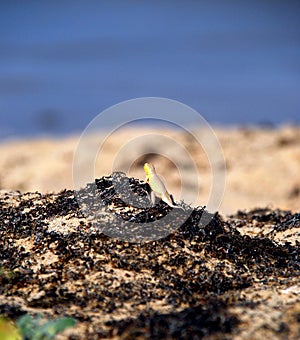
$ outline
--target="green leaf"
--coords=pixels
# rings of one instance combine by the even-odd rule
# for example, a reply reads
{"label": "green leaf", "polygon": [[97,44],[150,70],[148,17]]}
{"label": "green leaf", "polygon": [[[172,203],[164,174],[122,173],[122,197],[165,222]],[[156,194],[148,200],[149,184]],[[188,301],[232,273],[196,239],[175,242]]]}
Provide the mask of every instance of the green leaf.
{"label": "green leaf", "polygon": [[70,327],[73,327],[75,324],[75,320],[72,318],[63,318],[51,321],[45,323],[39,327],[38,332],[41,336],[40,338],[36,338],[39,339],[52,339],[59,333]]}
{"label": "green leaf", "polygon": [[23,338],[33,340],[49,340],[53,339],[59,333],[63,331],[67,328],[75,326],[76,320],[68,317],[55,320],[45,321],[47,322],[42,323],[42,319],[41,315],[37,315],[34,319],[28,314],[21,316],[17,322],[17,326],[18,326],[23,337]]}

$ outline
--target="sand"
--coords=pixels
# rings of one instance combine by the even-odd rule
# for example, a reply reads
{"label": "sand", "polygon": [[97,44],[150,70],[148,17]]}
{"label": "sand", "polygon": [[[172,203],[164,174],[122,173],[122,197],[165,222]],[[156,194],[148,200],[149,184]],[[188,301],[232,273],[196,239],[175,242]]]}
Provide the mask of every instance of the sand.
{"label": "sand", "polygon": [[[136,158],[127,173],[133,198],[142,205],[132,208],[115,186],[128,180],[123,175],[101,177],[111,174],[113,160],[117,160],[118,170],[128,167],[129,151],[119,152],[125,141],[136,136],[136,131],[129,130],[108,139],[101,155],[96,161],[95,175],[99,180],[83,187],[79,192],[73,192],[72,159],[79,137],[72,137],[62,140],[11,141],[1,144],[0,177],[0,261],[0,314],[14,320],[25,313],[41,313],[47,318],[70,316],[76,319],[76,326],[60,335],[58,339],[90,339],[109,338],[120,339],[145,338],[160,339],[164,338],[253,339],[298,339],[300,335],[300,270],[299,255],[300,233],[299,197],[300,177],[300,128],[284,127],[278,129],[215,129],[223,149],[227,169],[225,194],[218,214],[214,215],[208,225],[202,219],[211,184],[210,164],[207,155],[188,133],[162,132],[188,149],[199,172],[200,194],[191,207],[181,203],[188,210],[188,219],[182,224],[180,209],[175,209],[171,225],[163,223],[164,227],[171,230],[165,237],[142,243],[133,243],[121,240],[132,227],[141,224],[146,231],[145,222],[154,222],[155,226],[173,211],[163,201],[152,207],[147,204],[146,186],[140,181],[144,176],[141,166],[146,159],[155,164],[175,199],[188,201],[180,195],[180,181],[193,188],[194,177],[179,179],[184,155],[174,162],[180,155],[175,147],[168,155],[174,155],[173,162],[157,154],[144,141],[134,142],[134,148],[145,154]],[[157,131],[140,129],[139,134],[152,134]],[[183,173],[192,173],[192,164],[188,164]],[[84,161],[79,170],[90,171]],[[81,209],[88,203],[90,215]],[[112,231],[120,240],[108,236]],[[195,129],[203,137],[206,132]],[[88,151],[84,156],[89,159]]]}
{"label": "sand", "polygon": [[[214,129],[223,150],[226,168],[226,185],[223,199],[220,207],[216,206],[222,215],[227,215],[240,210],[266,206],[274,208],[280,208],[295,211],[299,210],[300,194],[300,127],[285,126],[277,129],[252,129],[248,128]],[[210,198],[212,181],[210,162],[200,144],[188,133],[181,133],[163,130],[141,128],[137,130],[129,129],[113,134],[103,134],[107,139],[98,158],[96,157],[94,177],[98,178],[102,176],[111,174],[113,170],[125,171],[128,175],[137,178],[144,179],[143,162],[149,160],[155,164],[159,173],[165,180],[168,189],[174,196],[175,200],[183,200],[194,205],[206,205]],[[42,193],[56,192],[65,188],[73,190],[72,167],[73,157],[79,141],[79,136],[53,140],[48,139],[13,141],[0,144],[0,190],[38,191]],[[185,163],[181,162],[183,152],[174,146],[175,142],[181,144],[190,154],[192,160]],[[170,160],[163,157],[166,147],[164,139],[151,138],[152,135],[167,136],[172,140],[168,149]],[[199,195],[195,197],[189,197],[189,192],[195,189],[195,179],[199,180]],[[144,140],[143,136],[150,134],[150,140],[158,154],[150,155],[149,140]],[[200,129],[193,129],[202,141],[205,136]],[[197,166],[198,178],[192,175],[193,165]],[[86,171],[85,157],[82,157],[82,173]],[[180,196],[180,189],[182,182],[186,190],[184,195]],[[174,165],[181,167],[184,171],[181,175]],[[121,149],[125,146],[129,145],[128,149]],[[128,161],[130,166],[127,173]]]}

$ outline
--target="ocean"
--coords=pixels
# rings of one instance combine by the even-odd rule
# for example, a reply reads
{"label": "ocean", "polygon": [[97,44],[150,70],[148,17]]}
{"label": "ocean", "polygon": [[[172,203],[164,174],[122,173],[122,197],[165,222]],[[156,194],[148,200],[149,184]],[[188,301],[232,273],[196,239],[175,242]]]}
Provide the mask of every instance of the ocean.
{"label": "ocean", "polygon": [[[300,6],[299,1],[157,1],[146,2],[138,1],[31,1],[24,1],[2,1],[0,5],[0,139],[36,137],[43,135],[57,136],[81,132],[92,119],[102,111],[113,105],[126,100],[141,97],[164,97],[179,101],[197,110],[210,124],[275,126],[279,124],[300,124]],[[103,127],[112,128],[108,118]]]}

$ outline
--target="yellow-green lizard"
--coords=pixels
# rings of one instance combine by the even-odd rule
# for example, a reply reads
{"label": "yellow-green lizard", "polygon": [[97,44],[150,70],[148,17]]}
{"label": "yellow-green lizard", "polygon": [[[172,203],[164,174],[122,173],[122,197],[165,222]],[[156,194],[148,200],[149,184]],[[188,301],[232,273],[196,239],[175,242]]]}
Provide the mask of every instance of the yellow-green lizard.
{"label": "yellow-green lizard", "polygon": [[146,174],[146,178],[145,180],[149,185],[151,189],[151,193],[150,195],[152,203],[155,204],[155,199],[156,197],[161,199],[162,200],[171,207],[174,208],[180,208],[184,210],[185,209],[180,206],[174,205],[170,196],[164,184],[156,172],[154,165],[150,163],[145,163],[144,166],[144,170]]}

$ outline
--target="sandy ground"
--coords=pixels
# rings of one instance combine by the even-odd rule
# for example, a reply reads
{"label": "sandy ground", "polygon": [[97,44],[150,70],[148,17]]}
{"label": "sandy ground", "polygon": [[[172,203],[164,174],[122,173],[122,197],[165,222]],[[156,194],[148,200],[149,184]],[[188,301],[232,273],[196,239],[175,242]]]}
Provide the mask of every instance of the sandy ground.
{"label": "sandy ground", "polygon": [[[80,141],[78,136],[53,140],[46,139],[3,142],[0,147],[0,314],[14,320],[24,313],[42,313],[47,319],[69,315],[77,320],[76,327],[65,332],[59,339],[70,339],[193,338],[250,340],[255,339],[300,339],[299,223],[300,181],[300,128],[287,126],[276,129],[215,129],[220,145],[216,141],[210,131],[199,129],[181,132],[144,128],[123,130],[115,134],[92,136]],[[132,207],[121,201],[116,184],[121,183],[123,176],[101,178],[97,190],[83,189],[74,195],[73,188],[81,187],[115,170],[123,171],[130,177],[144,180],[143,163],[147,161],[153,162],[175,199],[198,205],[216,205],[221,214],[205,226],[200,223],[203,209],[194,209],[185,225],[177,222],[179,229],[165,238],[143,244],[123,242],[107,236],[102,227],[124,235],[126,221],[161,220],[162,216],[170,214],[170,208],[161,202],[153,207]],[[134,197],[148,203],[144,183],[130,179]],[[90,211],[95,212],[94,221],[82,213],[82,206],[78,206],[78,197],[82,197],[83,204],[91,204]],[[180,210],[175,208],[175,222],[180,220]],[[281,211],[276,208],[286,209],[292,212]]]}
{"label": "sandy ground", "polygon": [[[74,155],[76,155],[75,175],[76,179],[75,187],[84,185],[95,177],[111,174],[115,170],[123,171],[136,178],[144,179],[143,164],[146,160],[153,162],[166,183],[168,189],[177,201],[182,199],[186,202],[195,205],[205,205],[218,210],[226,216],[239,210],[265,206],[299,211],[300,195],[300,127],[284,126],[278,129],[222,128],[215,128],[214,131],[220,143],[220,148],[214,144],[211,133],[200,129],[192,129],[188,132],[177,132],[147,128],[127,129],[112,133],[108,133],[80,140],[78,136],[61,139],[43,139],[1,142],[0,147],[0,190],[38,191],[42,193],[57,192],[65,188],[74,189],[72,176]],[[222,151],[225,163],[222,163]],[[222,183],[224,178],[226,182],[224,187]],[[223,190],[225,195],[221,201]],[[213,176],[212,166],[215,172]],[[81,149],[76,148],[79,144]]]}
{"label": "sandy ground", "polygon": [[[127,179],[123,177],[106,177],[97,182],[97,188],[88,186],[75,195],[73,190],[44,195],[37,193],[0,192],[0,314],[13,320],[26,313],[33,315],[40,313],[47,319],[69,316],[76,320],[76,326],[64,332],[58,339],[71,340],[112,338],[117,339],[219,339],[249,340],[258,339],[273,340],[300,339],[300,265],[299,261],[300,215],[277,210],[259,209],[245,213],[240,212],[225,221],[217,214],[207,225],[203,219],[204,209],[189,210],[188,219],[182,224],[182,210],[174,209],[172,219],[163,219],[171,214],[171,208],[161,202],[154,207],[134,208],[121,201],[113,183],[125,184]],[[131,243],[123,240],[125,235],[136,238],[139,233],[153,237],[161,227],[170,232],[168,236],[144,243]],[[136,199],[140,203],[146,200],[145,185],[138,181],[130,181]],[[80,196],[81,202],[89,205],[89,216],[83,215],[77,200]],[[110,237],[111,233],[121,236],[123,241]],[[98,203],[103,199],[105,206]]]}

